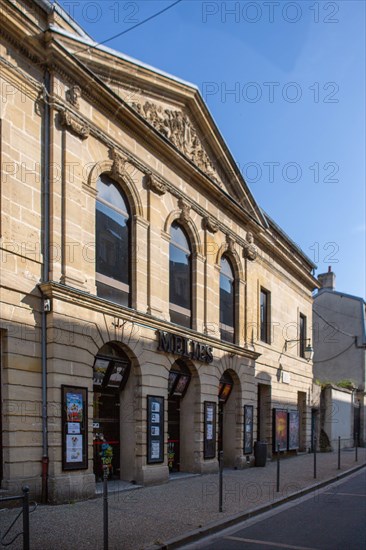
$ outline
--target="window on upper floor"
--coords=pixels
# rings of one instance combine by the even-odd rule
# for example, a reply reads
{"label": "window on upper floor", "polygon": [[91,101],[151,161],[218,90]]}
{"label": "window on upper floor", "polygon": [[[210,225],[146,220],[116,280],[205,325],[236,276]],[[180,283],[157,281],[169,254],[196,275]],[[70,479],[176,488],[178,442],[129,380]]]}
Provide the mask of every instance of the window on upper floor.
{"label": "window on upper floor", "polygon": [[233,343],[235,340],[235,281],[233,269],[230,260],[225,256],[221,257],[220,282],[220,329],[221,339]]}
{"label": "window on upper floor", "polygon": [[305,358],[306,339],[307,329],[307,321],[306,316],[300,313],[299,322],[299,353],[300,357]]}
{"label": "window on upper floor", "polygon": [[192,276],[191,269],[191,250],[189,241],[183,228],[177,222],[173,222],[170,233],[171,238],[169,250],[169,297],[170,321],[189,328],[191,327],[192,292],[191,285]]}
{"label": "window on upper floor", "polygon": [[260,294],[260,340],[267,343],[270,343],[270,292],[262,288],[261,287]]}
{"label": "window on upper floor", "polygon": [[98,296],[126,306],[130,306],[130,231],[129,226],[130,216],[127,202],[119,186],[105,174],[99,177],[97,185],[96,218],[96,283]]}

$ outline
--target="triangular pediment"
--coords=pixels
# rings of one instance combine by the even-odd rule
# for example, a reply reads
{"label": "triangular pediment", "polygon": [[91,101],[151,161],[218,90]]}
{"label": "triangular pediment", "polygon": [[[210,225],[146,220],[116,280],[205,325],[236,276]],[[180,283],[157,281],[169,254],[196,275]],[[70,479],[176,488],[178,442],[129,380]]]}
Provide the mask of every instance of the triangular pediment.
{"label": "triangular pediment", "polygon": [[[163,137],[169,142],[200,171],[262,226],[267,224],[259,207],[256,203],[208,110],[198,90],[195,86],[159,71],[107,48],[94,46],[91,52],[80,50],[79,44],[74,48],[72,42],[68,36],[67,47],[71,54],[74,49],[89,69]],[[63,42],[63,36],[58,37]]]}

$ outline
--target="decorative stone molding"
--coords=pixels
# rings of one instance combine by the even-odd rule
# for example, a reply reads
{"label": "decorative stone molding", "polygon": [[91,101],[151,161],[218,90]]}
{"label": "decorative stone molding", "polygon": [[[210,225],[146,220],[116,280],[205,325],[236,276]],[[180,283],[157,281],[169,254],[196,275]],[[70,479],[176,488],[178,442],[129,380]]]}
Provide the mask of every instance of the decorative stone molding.
{"label": "decorative stone molding", "polygon": [[182,199],[181,198],[178,202],[178,205],[181,210],[180,219],[185,222],[191,221],[190,220],[190,205]]}
{"label": "decorative stone molding", "polygon": [[232,253],[236,252],[235,251],[235,244],[236,242],[234,238],[230,235],[226,235],[227,249]]}
{"label": "decorative stone molding", "polygon": [[110,150],[110,152],[113,163],[111,171],[113,177],[122,178],[126,176],[126,162],[128,162],[128,159],[116,149],[115,148]]}
{"label": "decorative stone molding", "polygon": [[61,126],[65,127],[70,131],[75,134],[83,140],[88,139],[90,132],[90,127],[85,123],[84,123],[74,116],[68,111],[61,111],[59,114],[59,118]]}
{"label": "decorative stone molding", "polygon": [[204,228],[205,228],[210,232],[214,234],[218,231],[219,227],[219,225],[217,221],[213,218],[209,216],[208,216],[204,218],[203,222]]}
{"label": "decorative stone molding", "polygon": [[248,231],[247,236],[247,242],[244,246],[244,257],[251,261],[255,260],[257,256],[257,248],[254,244],[254,238],[252,233]]}
{"label": "decorative stone molding", "polygon": [[133,102],[132,107],[152,125],[157,131],[163,135],[170,141],[200,169],[204,172],[219,185],[222,186],[222,181],[214,165],[211,161],[199,137],[197,132],[187,115],[179,110],[165,109],[161,106],[156,105],[149,101],[142,103]]}
{"label": "decorative stone molding", "polygon": [[153,174],[147,174],[147,185],[149,189],[158,195],[161,196],[165,194],[167,190],[167,186]]}
{"label": "decorative stone molding", "polygon": [[66,91],[66,97],[67,101],[77,109],[79,109],[80,108],[79,99],[81,96],[81,90],[80,86],[76,85],[69,88],[70,89]]}

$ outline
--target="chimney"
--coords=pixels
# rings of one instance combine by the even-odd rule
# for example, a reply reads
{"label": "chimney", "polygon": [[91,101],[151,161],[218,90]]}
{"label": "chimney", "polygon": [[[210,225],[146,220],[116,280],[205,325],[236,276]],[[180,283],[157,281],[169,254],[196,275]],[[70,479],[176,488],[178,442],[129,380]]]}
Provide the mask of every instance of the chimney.
{"label": "chimney", "polygon": [[318,276],[318,280],[321,286],[321,290],[326,288],[331,290],[335,290],[335,273],[332,272],[331,266],[328,267],[328,271],[327,273],[319,274]]}

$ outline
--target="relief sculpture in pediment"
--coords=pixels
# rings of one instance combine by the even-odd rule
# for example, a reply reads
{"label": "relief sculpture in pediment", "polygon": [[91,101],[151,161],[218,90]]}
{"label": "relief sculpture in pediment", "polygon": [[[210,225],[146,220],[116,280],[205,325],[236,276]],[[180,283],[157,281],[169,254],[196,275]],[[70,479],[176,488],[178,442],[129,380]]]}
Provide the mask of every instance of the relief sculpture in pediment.
{"label": "relief sculpture in pediment", "polygon": [[177,110],[166,109],[147,100],[144,104],[138,103],[131,104],[139,114],[140,114],[162,134],[168,139],[198,167],[219,185],[222,186],[221,180],[217,171],[204,148],[200,139],[195,129],[192,125],[187,115],[181,111]]}

